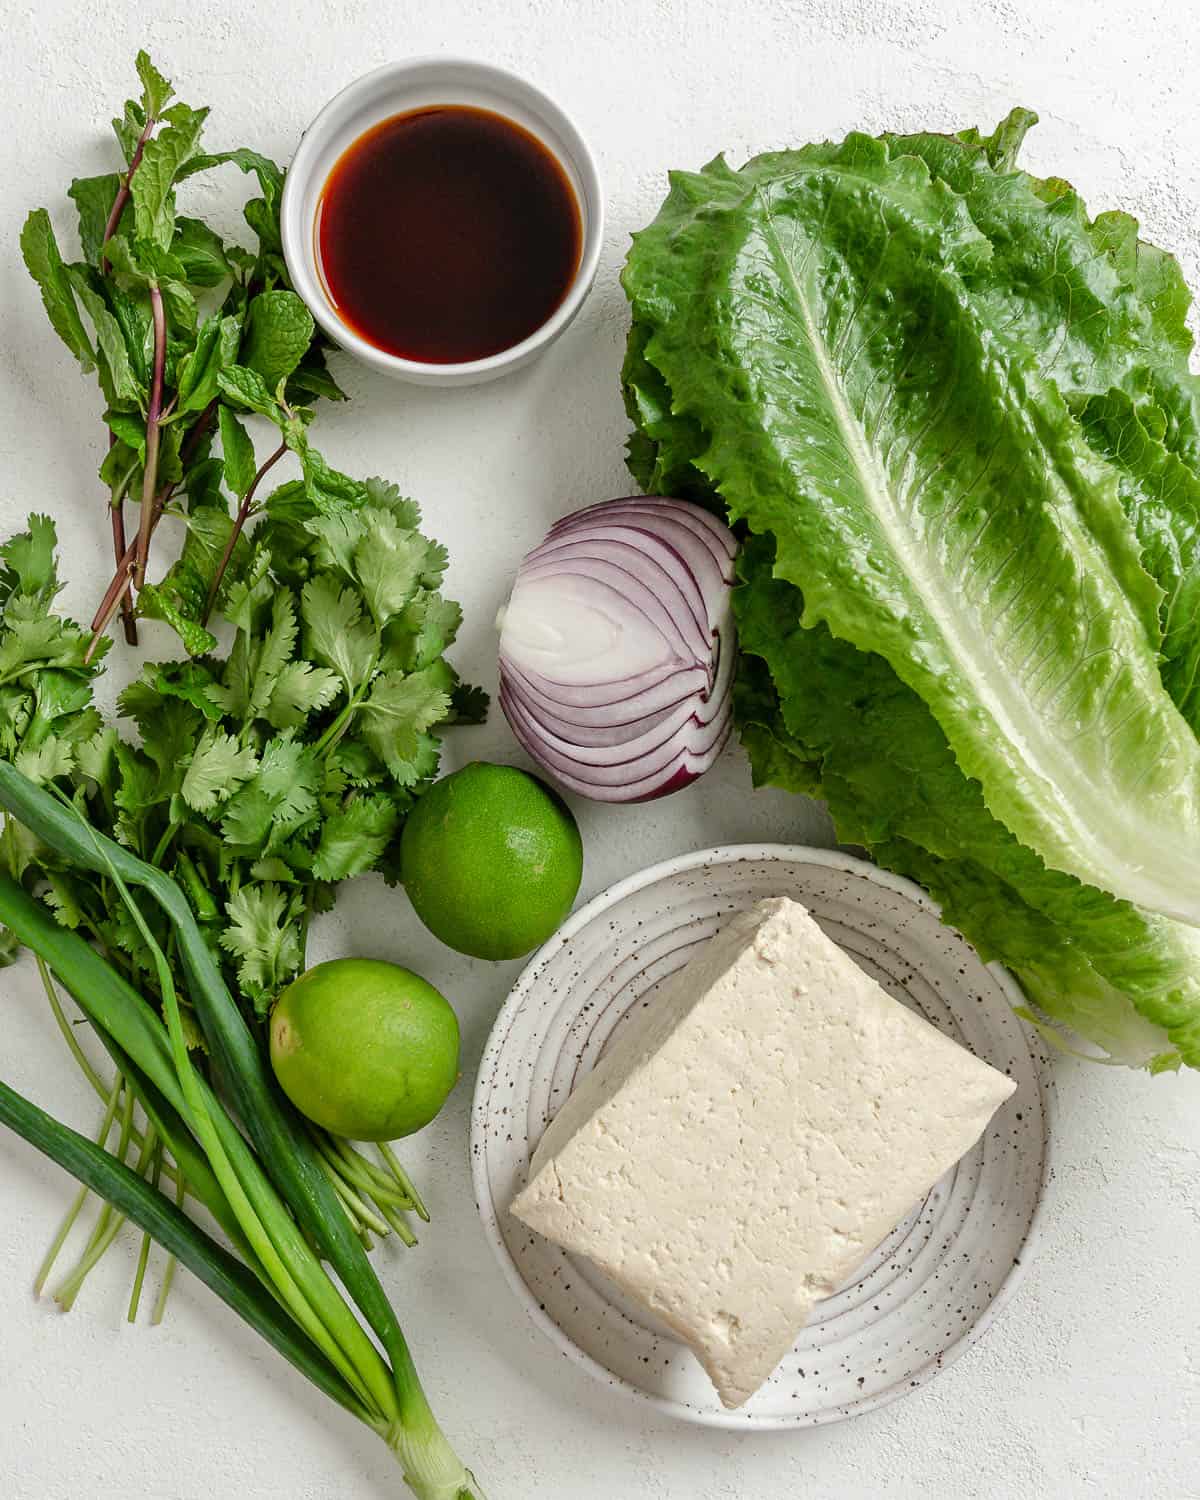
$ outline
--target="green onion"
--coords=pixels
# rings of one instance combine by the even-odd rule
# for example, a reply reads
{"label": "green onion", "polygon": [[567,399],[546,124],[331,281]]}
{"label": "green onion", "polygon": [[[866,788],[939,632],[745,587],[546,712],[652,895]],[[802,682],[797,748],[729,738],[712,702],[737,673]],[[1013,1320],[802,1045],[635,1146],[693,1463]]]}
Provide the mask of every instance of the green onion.
{"label": "green onion", "polygon": [[173,1254],[323,1392],[365,1422],[370,1419],[354,1395],[308,1341],[303,1338],[249,1271],[166,1198],[104,1149],[56,1120],[0,1081],[0,1120],[138,1225]]}
{"label": "green onion", "polygon": [[[143,1106],[179,1164],[181,1180],[215,1211],[280,1316],[290,1319],[295,1337],[356,1411],[395,1451],[411,1490],[423,1500],[476,1500],[480,1492],[436,1425],[396,1317],[322,1165],[321,1158],[266,1068],[261,1051],[231,996],[183,894],[171,879],[91,828],[76,808],[34,785],[8,764],[0,761],[0,803],[61,857],[111,878],[153,955],[164,1003],[166,1026],[137,992],[79,937],[58,927],[47,910],[7,877],[0,876],[0,919],[53,970],[109,1044]],[[255,1153],[189,1057],[169,965],[129,889],[132,884],[147,890],[167,914],[189,984],[189,999],[204,1032],[215,1074],[250,1136]],[[388,1354],[390,1369],[326,1272],[309,1239],[330,1263]],[[125,1205],[135,1191],[119,1176],[122,1198],[106,1198],[159,1239],[156,1230]],[[57,1159],[84,1180],[77,1146]],[[169,1200],[125,1168],[143,1192],[170,1208]],[[168,1250],[190,1265],[185,1253],[164,1238]],[[192,1178],[199,1158],[206,1166],[199,1183]]]}

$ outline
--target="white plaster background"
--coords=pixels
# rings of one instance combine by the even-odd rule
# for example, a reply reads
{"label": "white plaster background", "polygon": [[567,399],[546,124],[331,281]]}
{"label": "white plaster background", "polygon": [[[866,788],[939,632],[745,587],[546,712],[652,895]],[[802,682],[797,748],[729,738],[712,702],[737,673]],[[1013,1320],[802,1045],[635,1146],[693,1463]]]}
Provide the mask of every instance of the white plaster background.
{"label": "white plaster background", "polygon": [[[491,620],[515,561],[558,513],[626,489],[617,378],[627,313],[615,279],[629,233],[654,212],[667,169],[863,128],[988,125],[1018,101],[1043,113],[1027,152],[1033,169],[1067,175],[1096,207],[1125,206],[1200,279],[1196,8],[1190,0],[775,0],[680,3],[299,0],[251,7],[228,0],[116,0],[84,6],[2,0],[0,13],[0,535],[35,507],[59,517],[71,609],[88,614],[109,567],[94,469],[102,451],[96,393],[54,341],[18,259],[16,236],[27,207],[46,202],[60,222],[69,177],[111,168],[107,122],[129,87],[133,52],[144,43],[190,102],[212,104],[211,140],[255,145],[284,161],[316,107],[359,72],[401,55],[458,50],[523,72],[572,108],[596,151],[609,197],[610,227],[598,286],[577,324],[538,366],[504,383],[457,395],[403,387],[341,364],[352,405],[320,413],[320,445],[340,467],[390,475],[425,504],[428,528],[452,548],[451,589],[469,611],[458,658],[468,676],[493,684]],[[403,1151],[430,1199],[435,1221],[414,1253],[385,1248],[379,1259],[439,1413],[496,1500],[806,1500],[1065,1498],[1163,1500],[1200,1496],[1200,1086],[1195,1076],[1153,1080],[1067,1062],[1059,1067],[1058,1194],[1026,1288],[987,1338],[927,1390],[855,1422],[808,1433],[746,1438],[680,1426],[624,1404],[550,1351],[509,1295],[477,1228],[464,1148],[471,1075],[492,1018],[517,968],[458,960],[421,931],[401,898],[370,880],[352,888],[316,935],[315,956],[364,951],[411,963],[452,996],[464,1025],[466,1077],[438,1124]],[[66,1180],[19,1142],[0,1140],[0,1496],[7,1500],[380,1500],[403,1488],[384,1448],[329,1406],[185,1275],[161,1329],[128,1329],[123,1320],[134,1249],[123,1239],[69,1317],[31,1300],[30,1279],[69,1195]],[[579,808],[588,850],[584,897],[651,860],[715,842],[760,838],[828,840],[823,815],[797,799],[751,792],[744,760],[733,751],[703,785],[661,805],[628,811]],[[0,978],[2,1076],[85,1129],[96,1110],[61,1049],[27,965]],[[516,758],[500,718],[453,754]],[[210,201],[241,191],[234,173],[206,192]]]}

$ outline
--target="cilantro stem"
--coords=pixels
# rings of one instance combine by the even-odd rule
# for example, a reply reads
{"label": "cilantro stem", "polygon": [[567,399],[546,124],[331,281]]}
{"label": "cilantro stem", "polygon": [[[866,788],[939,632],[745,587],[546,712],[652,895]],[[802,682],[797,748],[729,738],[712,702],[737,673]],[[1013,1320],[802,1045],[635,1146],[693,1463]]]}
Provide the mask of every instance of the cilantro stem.
{"label": "cilantro stem", "polygon": [[161,420],[163,412],[163,387],[166,347],[166,327],[164,306],[161,291],[156,281],[151,281],[149,288],[153,329],[153,367],[146,427],[146,448],[141,512],[133,581],[138,590],[144,585],[150,537],[154,522]]}
{"label": "cilantro stem", "polygon": [[367,671],[363,675],[363,680],[350,696],[348,701],[338,715],[313,747],[313,753],[319,757],[336,746],[362,701],[372,681],[379,659],[373,656]]}
{"label": "cilantro stem", "polygon": [[[125,552],[127,544],[125,531],[124,504],[128,480],[127,475],[126,482],[113,490],[109,506],[113,544],[114,557],[118,565]],[[121,596],[120,608],[124,633],[127,644],[137,646],[138,638],[132,600],[127,592]],[[110,432],[110,448],[115,442],[115,435]]]}
{"label": "cilantro stem", "polygon": [[253,499],[261,481],[266,474],[288,451],[287,442],[282,442],[279,446],[257,470],[242,500],[209,589],[200,624],[206,625],[216,602],[223,579],[237,542],[248,520],[253,513]]}

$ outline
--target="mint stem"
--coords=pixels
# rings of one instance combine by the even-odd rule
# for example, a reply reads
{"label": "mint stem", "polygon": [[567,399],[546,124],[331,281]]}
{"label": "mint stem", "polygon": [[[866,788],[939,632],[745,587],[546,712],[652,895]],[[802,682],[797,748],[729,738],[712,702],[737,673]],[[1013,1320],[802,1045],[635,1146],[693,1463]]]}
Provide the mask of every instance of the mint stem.
{"label": "mint stem", "polygon": [[[85,658],[85,663],[90,661],[104,632],[124,599],[130,593],[135,562],[135,547],[130,543],[118,561],[117,570],[106,591],[92,621],[92,636]],[[219,403],[215,398],[202,412],[189,431],[180,451],[180,464],[185,471],[211,427]],[[153,530],[178,486],[173,482],[164,487],[155,500],[151,526]]]}
{"label": "mint stem", "polygon": [[201,620],[201,625],[206,625],[216,602],[222,581],[237,542],[253,509],[253,499],[261,481],[266,474],[288,450],[284,441],[262,465],[254,476],[241,503],[210,586]]}
{"label": "mint stem", "polygon": [[[151,114],[142,130],[126,172],[122,178],[105,226],[102,244],[106,244],[116,232],[131,192],[131,181],[142,159],[145,146],[158,122]],[[113,496],[111,505],[114,560],[119,567],[126,548],[124,517],[124,493]],[[126,593],[121,596],[120,607],[126,642],[131,645],[137,645],[137,632],[131,597]],[[100,276],[107,276],[112,267],[102,249],[99,267]],[[116,442],[115,435],[109,432],[110,447]]]}
{"label": "mint stem", "polygon": [[[147,119],[116,195],[104,229],[103,241],[105,245],[118,228],[122,214],[130,196],[132,179],[141,162],[146,144],[158,123],[157,117],[151,115]],[[107,257],[102,253],[99,270],[102,276],[106,276],[111,268]]]}
{"label": "mint stem", "polygon": [[146,447],[142,501],[133,583],[139,589],[144,585],[150,537],[154,522],[161,420],[163,405],[163,384],[166,348],[165,312],[160,288],[155,281],[149,287],[153,328],[154,349],[152,378],[146,430]]}

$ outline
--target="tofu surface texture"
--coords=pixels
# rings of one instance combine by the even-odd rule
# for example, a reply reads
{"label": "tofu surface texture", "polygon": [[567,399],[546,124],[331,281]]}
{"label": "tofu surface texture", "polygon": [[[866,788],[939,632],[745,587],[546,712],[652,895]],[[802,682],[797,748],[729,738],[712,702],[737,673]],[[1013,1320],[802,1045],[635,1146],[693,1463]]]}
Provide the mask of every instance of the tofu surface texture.
{"label": "tofu surface texture", "polygon": [[544,1133],[512,1212],[533,1230],[597,1263],[619,1287],[663,1321],[695,1352],[727,1407],[743,1405],[787,1353],[817,1301],[832,1293],[977,1139],[1016,1085],[893,999],[826,936],[801,904],[776,897],[735,918],[624,1027],[597,1068],[573,1093]]}

